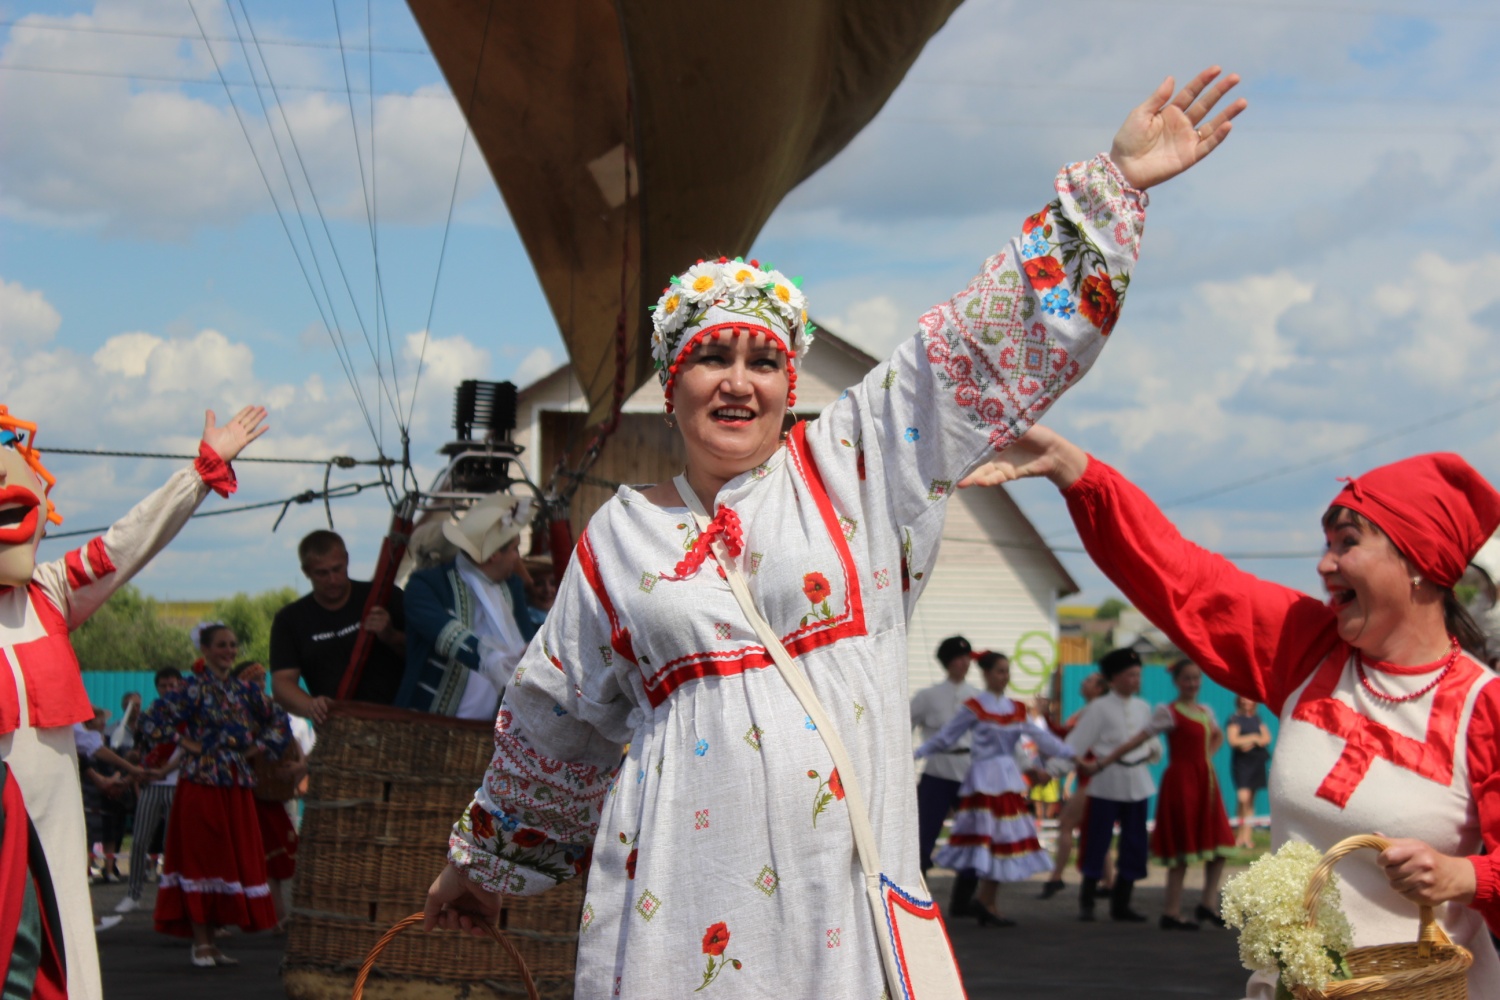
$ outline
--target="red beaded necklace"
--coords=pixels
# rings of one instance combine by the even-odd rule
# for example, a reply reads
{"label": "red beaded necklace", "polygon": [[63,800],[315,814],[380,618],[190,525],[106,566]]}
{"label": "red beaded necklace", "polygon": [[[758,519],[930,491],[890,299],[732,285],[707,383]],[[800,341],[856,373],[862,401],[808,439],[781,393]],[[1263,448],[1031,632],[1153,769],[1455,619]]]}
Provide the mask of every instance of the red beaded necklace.
{"label": "red beaded necklace", "polygon": [[1365,690],[1373,697],[1388,704],[1401,704],[1417,700],[1434,689],[1453,667],[1461,651],[1457,638],[1450,638],[1450,650],[1435,677],[1428,683],[1413,693],[1398,697],[1385,694],[1374,687],[1367,676],[1361,653],[1356,649],[1356,670],[1360,681]]}

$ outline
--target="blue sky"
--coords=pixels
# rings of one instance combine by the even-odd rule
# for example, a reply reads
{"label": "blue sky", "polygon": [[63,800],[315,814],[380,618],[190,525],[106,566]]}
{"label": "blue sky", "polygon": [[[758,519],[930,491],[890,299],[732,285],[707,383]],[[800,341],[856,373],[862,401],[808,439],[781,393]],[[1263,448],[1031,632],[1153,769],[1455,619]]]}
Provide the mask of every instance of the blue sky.
{"label": "blue sky", "polygon": [[[1500,479],[1500,269],[1495,65],[1500,65],[1500,12],[1480,0],[1441,4],[1177,0],[969,0],[929,46],[884,110],[843,154],[785,199],[755,249],[805,278],[815,317],[876,354],[912,333],[918,314],[957,289],[1048,196],[1056,167],[1106,148],[1119,119],[1168,72],[1183,77],[1214,61],[1242,74],[1252,106],[1228,143],[1195,172],[1153,193],[1141,265],[1112,344],[1090,376],[1048,419],[1165,502],[1255,478],[1261,481],[1170,509],[1189,536],[1232,554],[1308,556],[1246,559],[1246,568],[1296,586],[1316,587],[1317,516],[1344,476],[1417,451],[1455,450]],[[275,411],[261,454],[370,456],[374,446],[193,17],[196,8],[226,76],[238,84],[250,75],[223,0],[0,4],[0,400],[43,425],[41,445],[177,451],[195,440],[203,409],[267,400]],[[338,2],[362,150],[356,155],[332,6],[235,0],[234,17],[249,16],[368,327],[374,311],[372,260],[360,166],[369,169],[370,72],[374,77],[378,236],[389,326],[404,401],[430,305],[433,315],[412,440],[427,473],[447,422],[452,382],[471,375],[527,381],[564,357],[555,326],[482,160],[468,145],[440,286],[433,279],[463,137],[462,119],[404,4],[365,3]],[[292,550],[299,535],[322,523],[320,510],[302,506],[271,536],[272,511],[195,521],[139,580],[147,592],[177,599],[300,583]],[[168,472],[166,463],[53,456],[67,529],[108,523]],[[335,509],[360,572],[368,571],[387,510],[369,493]],[[321,470],[246,465],[237,502],[271,499],[321,484]],[[388,450],[396,446],[390,411],[381,422],[373,368],[349,302],[335,296],[361,385]],[[1077,544],[1054,490],[1024,483],[1014,493],[1045,534],[1065,550]],[[236,85],[234,98],[281,198],[285,189],[256,92]],[[1084,557],[1063,552],[1090,600],[1109,595],[1109,585]],[[278,139],[289,142],[273,94],[265,94]]]}

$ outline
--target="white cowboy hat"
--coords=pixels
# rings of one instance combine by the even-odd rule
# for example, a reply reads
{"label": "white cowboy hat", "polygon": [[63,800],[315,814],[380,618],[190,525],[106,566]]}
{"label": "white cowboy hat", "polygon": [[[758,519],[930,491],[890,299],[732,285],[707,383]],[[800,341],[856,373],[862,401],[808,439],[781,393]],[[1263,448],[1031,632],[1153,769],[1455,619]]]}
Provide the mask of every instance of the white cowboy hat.
{"label": "white cowboy hat", "polygon": [[483,563],[521,534],[530,522],[534,505],[531,495],[518,496],[508,493],[497,493],[486,497],[477,503],[458,519],[445,521],[442,526],[443,535],[476,563]]}

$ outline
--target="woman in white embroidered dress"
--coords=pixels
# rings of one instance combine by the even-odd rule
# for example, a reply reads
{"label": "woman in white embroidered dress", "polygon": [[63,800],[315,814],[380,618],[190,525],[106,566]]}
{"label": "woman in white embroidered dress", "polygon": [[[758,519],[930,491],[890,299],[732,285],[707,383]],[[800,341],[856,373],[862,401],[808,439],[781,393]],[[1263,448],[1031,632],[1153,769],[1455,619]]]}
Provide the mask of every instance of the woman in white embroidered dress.
{"label": "woman in white embroidered dress", "polygon": [[[1412,940],[1418,923],[1415,903],[1431,905],[1449,936],[1475,954],[1468,978],[1469,997],[1500,997],[1500,961],[1485,929],[1500,932],[1500,686],[1491,672],[1464,651],[1483,639],[1451,590],[1471,557],[1500,524],[1500,495],[1457,454],[1410,457],[1348,481],[1321,518],[1328,546],[1318,565],[1327,601],[1254,577],[1182,538],[1150,500],[1123,476],[1047,428],[1034,427],[1018,443],[963,484],[992,485],[1027,476],[1045,476],[1061,489],[1087,551],[1130,601],[1217,682],[1278,712],[1280,725],[1270,784],[1273,848],[1295,837],[1324,851],[1348,835],[1376,832],[1397,840],[1378,859],[1354,858],[1339,867],[1343,901],[1358,947]],[[1271,1000],[1275,977],[1257,973],[1250,979],[1249,996]]]}
{"label": "woman in white embroidered dress", "polygon": [[[972,763],[959,792],[959,802],[948,843],[933,856],[936,864],[959,871],[972,870],[979,875],[977,916],[981,925],[1014,926],[1014,921],[999,914],[995,905],[999,882],[1019,882],[1052,868],[1051,856],[1041,847],[1029,807],[1026,776],[1013,755],[1022,738],[1033,740],[1042,756],[1063,759],[1062,774],[1067,775],[1075,751],[1039,722],[1028,718],[1026,707],[1005,695],[1010,677],[1010,663],[1001,653],[987,652],[979,658],[986,690],[965,704],[948,724],[914,752],[917,759],[953,746],[965,734],[973,730]],[[1054,777],[1038,764],[1036,777],[1044,782]]]}
{"label": "woman in white embroidered dress", "polygon": [[1144,223],[1145,189],[1189,168],[1223,141],[1244,101],[1207,116],[1236,79],[1212,68],[1173,97],[1170,79],[1126,120],[1109,155],[1063,169],[1055,198],[964,290],[920,319],[920,333],[815,419],[781,435],[799,360],[811,341],[802,294],[782,275],[753,261],[704,261],[674,280],[656,307],[652,350],[687,448],[686,481],[715,516],[701,537],[674,484],[623,489],[589,521],[560,585],[556,604],[507,689],[497,720],[495,758],[450,839],[450,863],[429,891],[426,925],[468,929],[497,912],[497,896],[535,894],[581,871],[592,848],[576,978],[577,996],[678,997],[697,990],[744,996],[796,995],[874,1000],[886,985],[840,782],[821,737],[767,656],[708,552],[708,538],[722,537],[745,575],[756,604],[803,669],[842,736],[860,780],[884,865],[899,884],[919,886],[906,667],[906,623],[938,549],[945,502],[957,480],[1021,433],[1091,365],[1113,327]]}

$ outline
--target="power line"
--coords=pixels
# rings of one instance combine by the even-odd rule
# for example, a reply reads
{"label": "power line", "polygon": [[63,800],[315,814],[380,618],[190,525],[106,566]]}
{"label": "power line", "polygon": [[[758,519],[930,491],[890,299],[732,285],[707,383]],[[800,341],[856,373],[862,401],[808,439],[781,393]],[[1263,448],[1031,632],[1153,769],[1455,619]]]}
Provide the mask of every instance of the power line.
{"label": "power line", "polygon": [[[209,41],[234,42],[233,37],[198,35],[159,30],[121,28],[99,25],[59,24],[40,24],[17,20],[0,20],[0,28],[49,31],[69,33],[103,34],[183,40],[196,42],[200,40]],[[330,49],[341,48],[341,44],[323,41],[276,38],[263,40],[264,44],[273,46]],[[368,45],[364,46],[348,46],[353,50],[373,53],[411,55],[431,55],[428,49]]]}
{"label": "power line", "polygon": [[[113,71],[75,68],[40,66],[11,63],[0,63],[0,70],[62,75],[215,86],[224,82],[215,78],[183,76],[140,72]],[[447,92],[413,93],[397,91],[376,91],[373,96],[387,96],[450,101],[452,96]],[[343,88],[306,84],[280,84],[281,90],[318,93],[343,94]],[[230,80],[227,86],[245,89],[260,86],[256,83]],[[372,93],[366,90],[356,89],[354,93],[363,95]]]}
{"label": "power line", "polygon": [[[283,507],[283,512],[293,504],[308,504],[320,499],[329,500],[355,496],[364,490],[385,485],[383,481],[347,484],[321,491],[309,490],[281,499],[247,504],[207,511],[200,511],[190,515],[190,519],[219,516],[273,507]],[[109,530],[111,526],[104,526],[58,533],[48,533],[40,540],[43,542],[87,535],[101,535]],[[279,525],[281,517],[275,522]]]}
{"label": "power line", "polygon": [[[258,463],[333,466],[346,469],[361,465],[386,466],[394,464],[394,460],[386,458],[359,460],[349,456],[336,456],[326,459],[248,456],[240,455],[234,461],[238,463],[254,462]],[[94,449],[77,449],[48,446],[40,450],[47,455],[63,455],[182,460],[196,460],[198,455]]]}
{"label": "power line", "polygon": [[1333,459],[1345,457],[1389,442],[1435,425],[1449,421],[1500,402],[1500,391],[1465,405],[1433,416],[1388,433],[1371,437],[1354,445],[1321,453],[1310,458],[1291,463],[1251,476],[1232,481],[1213,488],[1174,499],[1160,505],[1163,509],[1190,504],[1293,473],[1316,467]]}

